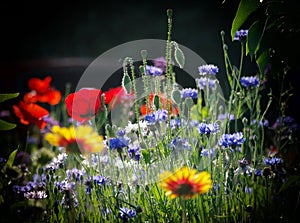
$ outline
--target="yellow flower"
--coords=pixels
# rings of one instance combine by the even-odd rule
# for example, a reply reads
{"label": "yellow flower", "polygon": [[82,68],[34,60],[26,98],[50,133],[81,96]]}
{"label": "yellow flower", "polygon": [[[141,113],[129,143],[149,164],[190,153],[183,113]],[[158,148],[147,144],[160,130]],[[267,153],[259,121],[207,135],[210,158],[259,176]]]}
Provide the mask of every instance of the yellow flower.
{"label": "yellow flower", "polygon": [[103,142],[103,137],[98,135],[97,131],[94,131],[92,127],[87,125],[77,126],[79,127],[70,126],[69,128],[65,127],[61,127],[56,125],[52,127],[51,131],[45,135],[45,140],[49,142],[51,145],[65,147],[67,152],[72,152],[93,153],[102,151],[105,146]]}
{"label": "yellow flower", "polygon": [[166,171],[160,175],[160,180],[159,186],[164,190],[166,195],[172,199],[178,197],[182,197],[185,199],[196,197],[198,193],[199,194],[207,193],[212,186],[212,181],[209,173],[204,171],[196,174],[196,169],[190,169],[185,165],[182,169],[176,169],[174,173],[170,172],[171,171]]}

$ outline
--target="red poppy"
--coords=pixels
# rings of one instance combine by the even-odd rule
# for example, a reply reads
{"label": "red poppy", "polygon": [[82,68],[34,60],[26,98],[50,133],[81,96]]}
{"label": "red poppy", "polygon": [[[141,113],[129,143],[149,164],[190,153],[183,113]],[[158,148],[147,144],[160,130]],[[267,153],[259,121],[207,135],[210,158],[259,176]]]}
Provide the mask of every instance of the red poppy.
{"label": "red poppy", "polygon": [[[149,97],[149,105],[147,110],[146,105],[147,104],[143,104],[140,108],[140,111],[143,116],[144,116],[149,113],[153,112],[154,111],[150,109],[154,107],[154,100],[155,94],[153,93],[151,93]],[[162,109],[163,109],[167,110],[168,102],[166,98],[162,95],[159,95],[159,99],[161,100],[162,105]],[[178,108],[172,105],[172,101],[170,101],[170,110],[172,114],[177,115],[178,113]]]}
{"label": "red poppy", "polygon": [[120,86],[115,88],[110,88],[108,91],[104,92],[105,104],[109,105],[109,108],[112,109],[113,109],[116,104],[122,102],[123,98],[124,100],[126,96],[129,96],[129,98],[133,96],[133,93],[129,94],[128,95],[122,86]]}
{"label": "red poppy", "polygon": [[60,91],[53,89],[50,85],[52,78],[48,76],[43,80],[42,80],[38,78],[31,78],[28,82],[28,86],[31,91],[25,94],[24,97],[24,101],[28,103],[32,103],[39,102],[48,103],[51,105],[55,105],[59,103],[61,99],[61,95]]}
{"label": "red poppy", "polygon": [[66,98],[65,101],[68,113],[72,118],[80,122],[85,122],[89,120],[91,118],[99,111],[101,104],[101,90],[97,89],[89,88],[82,88],[77,92],[69,94]]}
{"label": "red poppy", "polygon": [[33,103],[25,103],[22,101],[21,100],[19,105],[13,105],[14,113],[20,118],[20,122],[23,124],[27,125],[31,123],[33,123],[37,125],[40,129],[42,129],[46,126],[46,122],[43,119],[43,117],[49,115],[49,112],[45,109],[38,105]]}

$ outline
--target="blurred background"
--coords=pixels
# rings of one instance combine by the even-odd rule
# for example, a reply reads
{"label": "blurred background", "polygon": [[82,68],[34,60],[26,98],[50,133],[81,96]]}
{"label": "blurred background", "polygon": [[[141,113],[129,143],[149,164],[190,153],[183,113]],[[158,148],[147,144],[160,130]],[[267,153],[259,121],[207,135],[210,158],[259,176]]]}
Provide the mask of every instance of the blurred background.
{"label": "blurred background", "polygon": [[[44,76],[49,75],[53,76],[53,85],[62,90],[67,82],[71,82],[73,87],[89,64],[97,57],[109,49],[125,42],[142,39],[167,39],[167,20],[166,11],[169,7],[174,10],[172,39],[193,50],[208,63],[214,63],[223,69],[223,56],[220,31],[224,30],[227,34],[227,39],[230,43],[230,28],[237,6],[236,1],[229,1],[222,4],[221,0],[211,1],[207,0],[197,1],[179,1],[165,0],[163,1],[87,1],[73,2],[68,4],[54,1],[40,2],[30,2],[18,3],[6,1],[1,7],[1,75],[6,78],[1,80],[1,92],[12,92],[17,91],[23,94],[27,89],[27,81],[30,76]],[[240,44],[236,43],[229,47],[235,56]],[[234,59],[239,60],[237,53]]]}

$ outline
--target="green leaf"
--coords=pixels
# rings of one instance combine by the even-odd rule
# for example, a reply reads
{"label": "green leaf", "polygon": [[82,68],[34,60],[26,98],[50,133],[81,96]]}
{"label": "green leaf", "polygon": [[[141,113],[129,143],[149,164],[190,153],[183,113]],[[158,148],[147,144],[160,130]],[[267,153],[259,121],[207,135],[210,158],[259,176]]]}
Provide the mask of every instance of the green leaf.
{"label": "green leaf", "polygon": [[125,90],[127,94],[130,94],[131,92],[131,88],[132,88],[131,84],[131,80],[128,74],[124,73],[124,75],[122,81],[122,86],[124,90]]}
{"label": "green leaf", "polygon": [[256,60],[256,64],[257,63],[259,68],[260,74],[264,74],[265,69],[269,63],[269,50],[268,49],[264,50],[260,55],[259,54]]}
{"label": "green leaf", "polygon": [[159,98],[156,94],[154,97],[154,104],[156,108],[156,109],[160,109],[159,104]]}
{"label": "green leaf", "polygon": [[176,104],[180,104],[181,100],[181,94],[179,90],[173,90],[172,95],[172,100],[175,101]]}
{"label": "green leaf", "polygon": [[193,100],[194,99],[188,98],[186,98],[185,101],[186,104],[189,109],[191,109],[195,104]]}
{"label": "green leaf", "polygon": [[147,150],[142,150],[142,154],[145,162],[146,164],[150,164],[151,159],[150,154],[151,153]]}
{"label": "green leaf", "polygon": [[180,68],[183,68],[185,63],[185,57],[183,51],[181,50],[176,42],[172,42],[174,43],[175,50],[174,55],[175,59],[178,64]]}
{"label": "green leaf", "polygon": [[4,130],[5,131],[10,130],[16,127],[16,124],[6,122],[6,121],[0,119],[0,130]]}
{"label": "green leaf", "polygon": [[234,19],[232,24],[231,33],[232,40],[233,40],[235,35],[238,30],[245,22],[249,16],[251,14],[258,8],[260,4],[259,0],[241,0],[241,1],[239,5]]}
{"label": "green leaf", "polygon": [[263,37],[266,23],[267,22],[263,23],[261,21],[257,21],[253,23],[249,29],[248,33],[246,49],[246,52],[250,54],[251,58],[256,54],[259,48],[262,37]]}
{"label": "green leaf", "polygon": [[17,148],[16,150],[15,150],[10,154],[6,164],[8,168],[9,167],[12,167],[16,154],[18,150]]}
{"label": "green leaf", "polygon": [[10,99],[16,98],[19,94],[20,93],[10,93],[8,94],[0,94],[0,103]]}

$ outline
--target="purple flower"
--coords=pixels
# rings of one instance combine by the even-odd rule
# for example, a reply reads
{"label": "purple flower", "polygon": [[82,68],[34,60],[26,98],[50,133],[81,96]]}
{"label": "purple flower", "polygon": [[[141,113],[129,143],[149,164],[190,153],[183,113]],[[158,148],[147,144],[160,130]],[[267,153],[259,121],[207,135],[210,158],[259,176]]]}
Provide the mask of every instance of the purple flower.
{"label": "purple flower", "polygon": [[150,75],[151,76],[158,76],[162,75],[163,71],[163,70],[157,67],[153,66],[146,65],[146,73]]}
{"label": "purple flower", "polygon": [[202,90],[205,89],[208,84],[208,86],[209,88],[213,90],[216,89],[216,80],[214,80],[204,77],[200,77],[202,78],[197,79],[198,83],[198,88]]}
{"label": "purple flower", "polygon": [[157,58],[153,60],[154,64],[154,66],[159,68],[165,72],[166,68],[166,61],[164,57],[161,57]]}
{"label": "purple flower", "polygon": [[28,199],[34,199],[38,200],[39,199],[43,199],[47,197],[47,195],[45,191],[30,191],[32,192],[28,192],[24,193],[24,197]]}
{"label": "purple flower", "polygon": [[[258,124],[259,127],[268,127],[269,125],[269,121],[267,120],[260,120]],[[253,125],[254,125],[258,122],[257,121],[255,118],[254,120],[252,120],[250,124]]]}
{"label": "purple flower", "polygon": [[53,158],[51,162],[52,163],[47,164],[45,168],[46,171],[53,171],[57,170],[61,167],[65,165],[66,163],[67,154],[65,153],[61,153],[63,154],[60,154],[56,157]]}
{"label": "purple flower", "polygon": [[289,116],[285,116],[287,117],[281,117],[277,118],[275,123],[273,124],[272,128],[275,129],[279,127],[281,125],[282,125],[289,128],[290,130],[295,131],[298,127],[297,123],[296,123],[295,119]]}
{"label": "purple flower", "polygon": [[121,207],[119,211],[119,216],[122,220],[127,221],[131,218],[135,218],[136,216],[136,212],[135,210],[124,207]]}
{"label": "purple flower", "polygon": [[238,133],[228,134],[223,134],[219,142],[219,144],[220,146],[229,147],[239,146],[242,145],[245,140],[245,139],[242,132],[236,132]]}
{"label": "purple flower", "polygon": [[200,123],[198,126],[198,130],[200,134],[212,134],[210,133],[214,134],[218,132],[219,130],[219,125],[216,123],[207,124],[205,123]]}
{"label": "purple flower", "polygon": [[138,161],[140,160],[140,149],[138,145],[135,145],[131,144],[130,146],[129,144],[128,153],[129,157],[132,159],[134,159]]}
{"label": "purple flower", "polygon": [[181,98],[184,99],[189,97],[193,99],[197,99],[198,95],[198,90],[196,89],[188,88],[184,88],[186,89],[182,89],[181,92]]}
{"label": "purple flower", "polygon": [[66,174],[67,174],[69,180],[75,179],[76,181],[80,181],[83,177],[84,176],[86,175],[86,172],[78,169],[76,168],[72,168],[74,169],[70,169],[66,170]]}
{"label": "purple flower", "polygon": [[199,73],[201,75],[205,75],[209,74],[216,75],[216,74],[219,70],[217,66],[210,64],[206,65],[203,65],[198,67]]}
{"label": "purple flower", "polygon": [[145,116],[145,120],[150,124],[156,123],[164,121],[168,120],[167,119],[167,114],[168,114],[167,110],[160,110],[160,109],[152,113]]}
{"label": "purple flower", "polygon": [[258,87],[259,85],[259,81],[258,77],[254,76],[250,76],[246,77],[241,77],[240,82],[242,86],[247,87]]}
{"label": "purple flower", "polygon": [[238,31],[237,31],[234,37],[234,41],[235,40],[242,42],[246,40],[248,35],[248,30],[240,30]]}

